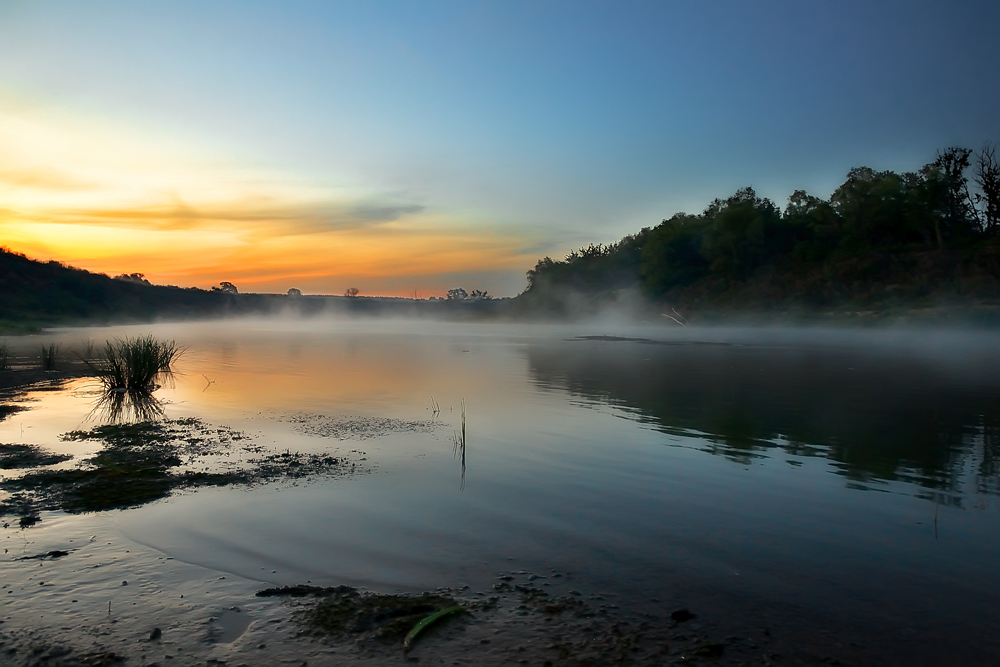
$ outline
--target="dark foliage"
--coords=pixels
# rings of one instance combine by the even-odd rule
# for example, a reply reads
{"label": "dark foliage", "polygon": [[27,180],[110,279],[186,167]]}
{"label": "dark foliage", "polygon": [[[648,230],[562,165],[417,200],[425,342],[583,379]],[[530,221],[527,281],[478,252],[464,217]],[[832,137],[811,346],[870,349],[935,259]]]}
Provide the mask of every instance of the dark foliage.
{"label": "dark foliage", "polygon": [[132,277],[112,279],[108,276],[66,266],[58,262],[39,262],[0,247],[0,324],[5,328],[24,329],[26,323],[37,327],[55,323],[96,322],[126,319],[137,320],[149,319],[156,315],[187,317],[229,313],[238,306],[232,294],[174,287],[156,286]]}
{"label": "dark foliage", "polygon": [[[747,186],[726,199],[716,199],[699,215],[680,213],[611,245],[592,245],[571,253],[563,260],[542,259],[527,273],[528,287],[518,300],[523,304],[550,307],[570,293],[592,294],[636,287],[655,300],[684,305],[754,306],[771,305],[822,307],[843,303],[870,304],[924,299],[941,290],[973,299],[1000,297],[1000,172],[993,147],[988,143],[977,155],[964,148],[949,148],[915,173],[879,172],[864,166],[850,170],[844,183],[826,201],[800,190],[793,193],[784,212]],[[966,171],[973,170],[972,190]]]}

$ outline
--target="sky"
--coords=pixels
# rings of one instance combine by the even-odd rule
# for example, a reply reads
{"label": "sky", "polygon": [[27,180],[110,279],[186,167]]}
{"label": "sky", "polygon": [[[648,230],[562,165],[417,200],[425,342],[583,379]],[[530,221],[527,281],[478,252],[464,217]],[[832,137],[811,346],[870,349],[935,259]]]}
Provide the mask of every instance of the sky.
{"label": "sky", "polygon": [[694,212],[748,184],[782,206],[797,188],[827,198],[855,165],[909,172],[933,160],[938,149],[1000,140],[1000,3],[993,1],[720,0],[567,2],[541,0],[396,2],[0,0],[0,244],[31,256],[115,275],[141,271],[154,283],[207,288],[226,279],[244,291],[337,294],[356,286],[363,295],[440,296],[453,286],[511,297],[526,287],[525,274],[543,256],[560,258],[578,246],[615,241],[681,211]]}

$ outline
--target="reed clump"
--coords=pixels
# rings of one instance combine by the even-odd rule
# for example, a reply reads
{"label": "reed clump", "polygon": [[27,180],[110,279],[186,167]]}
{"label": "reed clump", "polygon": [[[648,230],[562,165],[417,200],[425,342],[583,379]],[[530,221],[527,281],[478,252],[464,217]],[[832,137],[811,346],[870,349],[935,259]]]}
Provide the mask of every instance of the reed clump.
{"label": "reed clump", "polygon": [[159,387],[164,382],[173,381],[173,365],[184,351],[173,341],[162,341],[151,335],[132,338],[126,337],[107,341],[103,353],[92,366],[105,391],[140,393],[150,393]]}
{"label": "reed clump", "polygon": [[454,436],[454,446],[453,453],[456,458],[460,458],[461,464],[461,479],[460,490],[464,491],[466,479],[466,410],[465,398],[463,398],[461,404],[461,430],[456,430]]}
{"label": "reed clump", "polygon": [[4,342],[0,342],[0,371],[9,369],[10,353],[5,340]]}
{"label": "reed clump", "polygon": [[40,359],[42,370],[49,371],[56,370],[56,363],[60,350],[60,345],[54,343],[47,346],[43,345],[41,347]]}

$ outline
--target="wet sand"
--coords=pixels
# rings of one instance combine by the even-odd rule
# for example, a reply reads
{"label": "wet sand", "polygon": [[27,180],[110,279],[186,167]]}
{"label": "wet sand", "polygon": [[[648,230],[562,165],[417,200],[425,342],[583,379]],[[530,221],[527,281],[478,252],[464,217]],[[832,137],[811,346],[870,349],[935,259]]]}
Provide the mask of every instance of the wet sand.
{"label": "wet sand", "polygon": [[259,582],[177,561],[116,535],[113,515],[96,515],[74,519],[52,512],[26,531],[10,525],[1,534],[5,551],[0,568],[0,663],[14,665],[129,664],[194,665],[360,664],[513,665],[685,664],[697,659],[719,664],[773,664],[776,659],[766,633],[755,637],[719,636],[702,618],[685,613],[662,616],[633,613],[615,604],[615,594],[583,595],[560,573],[534,574],[522,571],[501,574],[492,590],[441,589],[429,593],[453,599],[468,610],[430,627],[405,654],[398,633],[380,637],[369,628],[331,635],[309,623],[311,612],[326,599],[323,595],[257,595],[266,588]]}
{"label": "wet sand", "polygon": [[[679,600],[646,602],[640,610],[611,591],[590,592],[568,572],[533,573],[522,570],[502,571],[491,588],[477,591],[465,586],[402,594],[342,589],[307,588],[292,596],[265,584],[281,573],[267,572],[258,581],[180,561],[123,537],[115,528],[115,512],[72,517],[53,511],[27,529],[7,522],[0,534],[3,550],[0,572],[0,662],[5,665],[379,665],[682,665],[695,663],[725,665],[901,665],[990,664],[990,646],[941,646],[938,652],[919,649],[934,637],[907,644],[904,637],[829,624],[788,610],[727,609],[724,603],[684,608]],[[332,632],[316,622],[317,611],[337,590],[355,597],[384,597],[391,604],[428,595],[464,606],[466,611],[433,624],[405,654],[399,627],[382,632],[379,627],[394,620],[392,613]]]}

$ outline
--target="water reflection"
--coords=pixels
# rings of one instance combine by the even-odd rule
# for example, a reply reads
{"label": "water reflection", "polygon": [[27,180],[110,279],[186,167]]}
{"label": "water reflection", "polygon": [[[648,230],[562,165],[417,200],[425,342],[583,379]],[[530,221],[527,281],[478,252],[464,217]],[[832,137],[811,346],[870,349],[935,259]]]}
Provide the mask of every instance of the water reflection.
{"label": "water reflection", "polygon": [[453,456],[460,459],[461,467],[461,475],[460,490],[464,492],[466,483],[466,407],[464,398],[461,403],[461,429],[454,432],[454,443]]}
{"label": "water reflection", "polygon": [[96,420],[106,423],[117,424],[135,423],[158,420],[164,417],[164,403],[153,395],[152,391],[147,391],[131,389],[114,388],[102,390],[95,401],[95,406],[87,419]]}
{"label": "water reflection", "polygon": [[926,488],[923,496],[945,504],[961,505],[966,494],[1000,494],[1000,380],[988,374],[996,359],[985,359],[976,367],[957,367],[915,354],[830,347],[661,345],[639,341],[623,342],[585,340],[526,348],[531,378],[539,388],[563,390],[592,401],[618,406],[624,413],[673,435],[699,434],[706,450],[746,465],[778,448],[791,455],[828,457],[853,488],[869,489],[882,480],[904,481]]}

